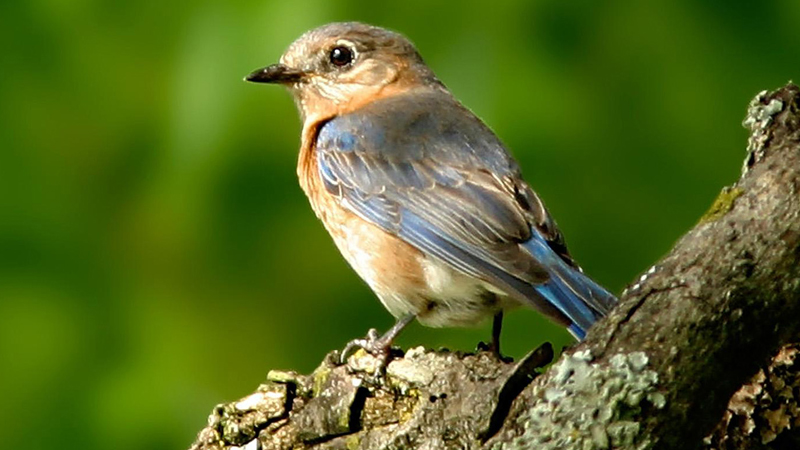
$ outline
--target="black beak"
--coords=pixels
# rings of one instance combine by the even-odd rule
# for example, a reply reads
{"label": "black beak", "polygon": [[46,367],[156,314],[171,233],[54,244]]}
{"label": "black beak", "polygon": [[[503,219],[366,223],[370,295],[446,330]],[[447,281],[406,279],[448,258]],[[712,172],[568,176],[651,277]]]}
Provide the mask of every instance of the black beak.
{"label": "black beak", "polygon": [[270,83],[285,84],[294,83],[301,80],[305,74],[302,70],[294,69],[281,64],[274,64],[267,67],[254,71],[245,77],[245,81],[264,83]]}

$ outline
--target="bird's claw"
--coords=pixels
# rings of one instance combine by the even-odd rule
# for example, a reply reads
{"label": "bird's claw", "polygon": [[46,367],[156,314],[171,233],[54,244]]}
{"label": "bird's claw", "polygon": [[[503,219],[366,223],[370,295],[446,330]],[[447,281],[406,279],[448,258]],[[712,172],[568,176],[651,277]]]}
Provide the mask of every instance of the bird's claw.
{"label": "bird's claw", "polygon": [[488,344],[482,341],[478,343],[477,348],[478,351],[484,351],[489,352],[501,362],[508,364],[514,362],[513,357],[508,356],[504,356],[500,351],[499,346],[493,343]]}
{"label": "bird's claw", "polygon": [[375,375],[382,373],[388,363],[391,352],[391,342],[385,339],[381,338],[376,329],[369,329],[365,338],[357,339],[348,342],[340,354],[340,364],[345,364],[347,360],[359,347],[378,360]]}

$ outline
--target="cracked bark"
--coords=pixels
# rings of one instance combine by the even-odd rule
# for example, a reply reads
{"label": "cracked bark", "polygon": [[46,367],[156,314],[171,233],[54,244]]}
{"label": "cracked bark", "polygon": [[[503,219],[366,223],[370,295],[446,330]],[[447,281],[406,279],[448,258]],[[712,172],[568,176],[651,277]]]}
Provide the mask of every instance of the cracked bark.
{"label": "cracked bark", "polygon": [[255,392],[241,400],[216,407],[191,449],[256,448],[271,449],[297,448],[322,449],[482,448],[593,449],[614,448],[669,449],[715,449],[798,448],[800,444],[798,401],[800,397],[800,362],[796,363],[800,338],[800,97],[800,88],[790,84],[775,92],[759,94],[750,105],[745,124],[751,131],[743,173],[734,186],[724,188],[709,212],[658,262],[624,291],[619,305],[592,329],[584,342],[566,351],[550,369],[537,378],[535,369],[548,361],[552,351],[545,345],[516,364],[501,363],[484,351],[474,354],[413,349],[393,359],[383,380],[373,379],[374,359],[360,351],[344,365],[333,364],[337,352],[332,352],[312,375],[273,371]]}

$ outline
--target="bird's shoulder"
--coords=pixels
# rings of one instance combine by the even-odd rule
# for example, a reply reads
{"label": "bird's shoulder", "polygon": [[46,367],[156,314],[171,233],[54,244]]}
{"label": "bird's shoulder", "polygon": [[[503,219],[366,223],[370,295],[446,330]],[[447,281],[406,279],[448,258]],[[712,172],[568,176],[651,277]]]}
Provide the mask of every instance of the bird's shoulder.
{"label": "bird's shoulder", "polygon": [[320,127],[316,145],[321,152],[352,152],[393,162],[428,160],[432,163],[464,170],[482,170],[497,174],[519,176],[519,167],[498,137],[474,114],[455,99],[448,91],[432,88],[414,90],[369,102],[359,109],[331,118]]}

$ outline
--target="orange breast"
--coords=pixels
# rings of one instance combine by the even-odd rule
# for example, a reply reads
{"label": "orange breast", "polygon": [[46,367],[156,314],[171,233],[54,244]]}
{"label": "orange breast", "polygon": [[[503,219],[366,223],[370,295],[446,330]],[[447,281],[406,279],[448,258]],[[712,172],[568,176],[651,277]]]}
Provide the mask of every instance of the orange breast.
{"label": "orange breast", "polygon": [[359,275],[370,286],[393,315],[398,316],[410,313],[418,314],[426,305],[422,294],[426,290],[422,265],[423,256],[420,251],[398,238],[384,231],[377,226],[360,218],[342,206],[341,199],[326,190],[321,180],[317,164],[317,156],[313,145],[302,145],[298,163],[298,175],[301,186],[307,196],[316,215],[322,222],[344,257]]}

